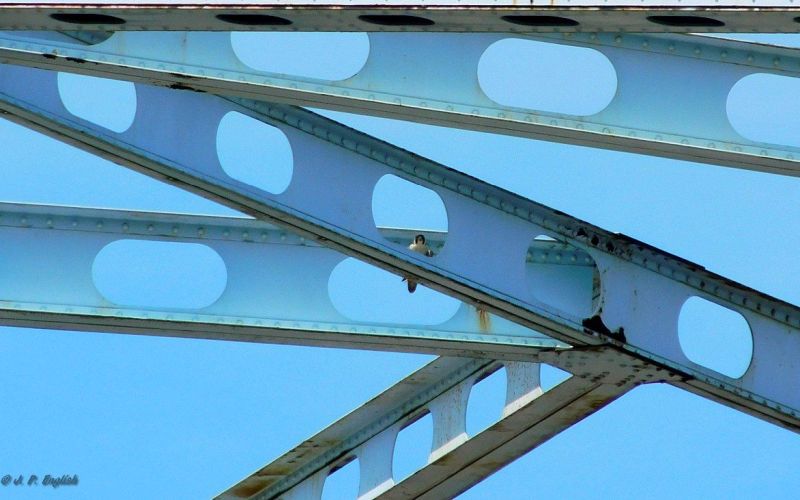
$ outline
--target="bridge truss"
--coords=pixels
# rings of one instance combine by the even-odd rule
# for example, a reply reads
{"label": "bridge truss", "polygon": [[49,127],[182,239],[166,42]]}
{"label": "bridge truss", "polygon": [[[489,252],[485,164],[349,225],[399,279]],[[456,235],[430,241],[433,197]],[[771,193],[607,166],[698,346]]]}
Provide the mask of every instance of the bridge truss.
{"label": "bridge truss", "polygon": [[[800,58],[794,49],[683,34],[687,32],[796,31],[800,14],[791,2],[770,2],[757,9],[746,3],[660,3],[658,7],[570,1],[520,7],[502,2],[387,4],[380,7],[358,2],[280,2],[246,5],[154,5],[4,3],[0,13],[0,112],[4,117],[166,183],[210,199],[253,217],[249,219],[4,203],[0,207],[0,233],[16,265],[1,276],[7,291],[0,301],[0,316],[4,325],[424,353],[442,356],[222,493],[219,498],[319,498],[326,476],[357,457],[360,465],[359,498],[451,498],[641,384],[665,382],[791,430],[800,429],[800,309],[637,240],[598,227],[306,110],[306,106],[796,176],[800,148],[744,139],[729,122],[724,105],[733,85],[752,74],[799,76]],[[478,59],[492,44],[507,37],[597,50],[608,58],[618,75],[618,90],[604,110],[588,117],[497,104],[475,87]],[[230,273],[221,299],[200,310],[115,305],[97,292],[90,275],[98,250],[119,239],[203,243],[223,257]],[[329,274],[348,255],[463,301],[453,318],[433,327],[348,320],[336,311],[325,292]],[[230,45],[228,30],[369,31],[370,55],[363,68],[349,79],[332,81],[259,71],[243,65]],[[295,162],[289,189],[275,194],[231,176],[220,163],[215,138],[220,120],[234,112],[274,127],[287,138]],[[677,325],[683,303],[696,296],[740,314],[751,328],[753,349],[746,372],[730,377],[689,359],[680,346]],[[448,232],[427,232],[436,256],[427,258],[406,248],[416,230],[375,227],[371,206],[374,185],[389,174],[437,193],[448,211]],[[58,71],[135,82],[136,114],[131,127],[118,132],[71,113],[58,94]],[[501,419],[476,435],[466,434],[466,412],[471,386],[502,367],[507,375],[507,396]],[[397,433],[427,413],[434,419],[429,463],[407,478],[393,478],[392,457]],[[563,369],[571,377],[547,391],[539,384],[541,363]],[[279,290],[264,290],[268,279],[286,284]],[[474,246],[475,238],[503,244]],[[23,278],[33,273],[41,278],[31,285]]]}

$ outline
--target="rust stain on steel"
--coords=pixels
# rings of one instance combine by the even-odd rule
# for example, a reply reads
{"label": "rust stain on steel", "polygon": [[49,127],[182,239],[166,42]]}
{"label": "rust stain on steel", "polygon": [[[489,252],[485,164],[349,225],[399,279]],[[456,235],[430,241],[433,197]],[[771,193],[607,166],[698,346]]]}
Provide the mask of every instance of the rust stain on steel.
{"label": "rust stain on steel", "polygon": [[491,328],[491,318],[489,313],[484,309],[480,307],[476,307],[479,328],[481,332],[488,333]]}
{"label": "rust stain on steel", "polygon": [[272,481],[255,477],[252,477],[247,479],[240,484],[231,489],[230,493],[235,496],[241,498],[248,498],[253,496],[266,488]]}

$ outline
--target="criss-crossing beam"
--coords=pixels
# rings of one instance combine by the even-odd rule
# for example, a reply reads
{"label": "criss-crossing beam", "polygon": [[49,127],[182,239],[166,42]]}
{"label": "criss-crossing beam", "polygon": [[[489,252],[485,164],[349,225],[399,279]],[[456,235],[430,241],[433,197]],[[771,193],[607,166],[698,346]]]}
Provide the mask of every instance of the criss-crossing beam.
{"label": "criss-crossing beam", "polygon": [[[666,34],[563,33],[559,35],[526,36],[511,34],[401,34],[373,33],[369,35],[369,54],[362,68],[348,79],[333,81],[254,70],[246,66],[235,54],[229,33],[117,33],[105,41],[88,46],[72,37],[49,34],[44,38],[24,33],[0,33],[0,61],[187,89],[359,113],[660,156],[787,175],[800,175],[800,148],[795,144],[770,144],[740,135],[728,117],[728,97],[735,85],[754,74],[800,78],[800,50],[698,36]],[[607,107],[584,117],[547,108],[547,101],[505,106],[490,99],[477,75],[480,61],[497,43],[512,40],[528,43],[507,49],[507,57],[513,57],[513,50],[530,50],[529,58],[546,49],[549,44],[599,51],[610,62],[609,73],[616,76],[616,93],[610,93]]]}
{"label": "criss-crossing beam", "polygon": [[[539,363],[506,363],[506,402],[494,423],[471,437],[466,432],[467,406],[472,386],[501,366],[498,362],[447,358],[440,358],[420,369],[346,416],[216,497],[225,500],[245,498],[256,499],[318,500],[328,475],[357,457],[360,470],[359,499],[452,498],[565,429],[611,402],[641,382],[644,378],[634,378],[593,351],[571,351],[555,353],[541,353],[543,358],[562,367],[572,367],[575,361],[594,363],[596,368],[609,369],[603,375],[572,369],[576,374],[544,393],[539,382]],[[433,431],[427,465],[405,478],[394,477],[392,467],[395,443],[399,432],[426,414],[432,415]],[[644,362],[636,365],[642,377],[651,369]]]}
{"label": "criss-crossing beam", "polygon": [[113,0],[82,2],[10,0],[0,5],[0,29],[62,30],[76,27],[121,30],[222,30],[373,31],[584,31],[621,31],[636,32],[661,31],[796,32],[800,9],[790,0],[729,0],[721,4],[711,0],[670,0],[645,2],[630,0],[539,0],[524,4],[510,0],[489,1],[427,0],[412,2],[401,0],[387,0],[378,4],[371,0],[285,0],[232,2],[228,0],[198,2],[151,0],[136,3]]}
{"label": "criss-crossing beam", "polygon": [[[172,336],[269,343],[419,352],[452,355],[489,356],[499,359],[532,359],[540,349],[569,348],[565,344],[464,304],[446,322],[434,325],[401,322],[372,322],[349,319],[338,310],[329,293],[330,276],[346,256],[263,222],[242,218],[199,216],[22,204],[0,203],[0,238],[4,243],[0,252],[4,261],[15,264],[0,275],[0,323],[7,325]],[[102,252],[116,244],[133,242],[171,243],[173,252],[198,244],[212,250],[223,264],[225,280],[218,297],[209,304],[196,307],[173,303],[116,303],[102,293],[92,273]],[[540,269],[559,267],[561,277],[593,271],[586,254],[552,241],[533,241],[529,266]],[[380,229],[387,238],[400,244],[410,242],[418,230]],[[432,248],[439,250],[446,234],[425,231]],[[199,259],[193,275],[196,279],[211,272],[206,260]],[[137,253],[168,252],[165,246],[136,246]],[[397,289],[405,293],[405,285],[397,278]],[[139,290],[136,296],[148,297],[148,290]],[[190,278],[183,283],[187,288],[195,285]],[[36,280],[24,279],[33,275],[39,276]],[[153,275],[153,284],[161,282]]]}
{"label": "criss-crossing beam", "polygon": [[[531,329],[575,346],[610,345],[633,360],[642,359],[682,376],[677,385],[795,430],[800,425],[797,357],[800,353],[800,309],[725,279],[698,266],[627,237],[607,231],[388,144],[307,111],[287,106],[137,85],[137,111],[132,125],[125,132],[114,132],[69,114],[59,97],[55,72],[6,66],[0,70],[0,109],[17,121],[162,180],[218,201],[266,221],[274,222],[352,256],[406,276]],[[230,112],[242,113],[276,128],[287,137],[294,156],[292,180],[285,191],[275,194],[230,177],[217,156],[216,135],[221,119]],[[447,244],[436,257],[425,257],[385,238],[375,225],[372,214],[373,193],[379,179],[393,174],[437,193],[449,214]],[[695,295],[742,314],[752,331],[753,356],[746,374],[734,380],[690,360],[679,346],[677,322],[683,303]],[[601,296],[578,308],[556,307],[528,287],[524,264],[532,239],[541,234],[585,251],[597,265]],[[475,239],[490,243],[475,246]]]}

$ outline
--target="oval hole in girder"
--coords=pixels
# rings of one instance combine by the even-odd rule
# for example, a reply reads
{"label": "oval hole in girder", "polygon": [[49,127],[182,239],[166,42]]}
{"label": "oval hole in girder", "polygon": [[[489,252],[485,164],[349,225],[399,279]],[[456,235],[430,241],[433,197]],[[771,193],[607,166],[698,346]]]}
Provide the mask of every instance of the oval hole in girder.
{"label": "oval hole in girder", "polygon": [[373,323],[417,325],[431,326],[446,322],[454,316],[461,305],[460,301],[420,285],[413,294],[408,292],[407,283],[399,276],[362,262],[353,258],[348,258],[339,263],[331,273],[328,284],[328,290],[331,301],[339,313],[354,321]]}
{"label": "oval hole in girder", "polygon": [[[407,248],[416,241],[418,235],[422,235],[426,246],[413,246],[418,252],[424,253],[429,249],[434,256],[441,252],[445,242],[448,225],[447,211],[441,197],[434,191],[403,179],[395,175],[387,174],[380,178],[373,189],[372,204],[373,221],[385,238],[395,244]],[[414,231],[396,231],[397,227]]]}
{"label": "oval hole in girder", "polygon": [[395,442],[393,458],[393,477],[396,483],[415,472],[426,465],[431,451],[433,440],[433,420],[431,414],[427,413],[414,419],[399,432]]}
{"label": "oval hole in girder", "polygon": [[125,239],[109,243],[97,254],[92,267],[93,281],[100,294],[109,301],[115,304],[132,307],[198,309],[211,305],[222,295],[227,283],[227,271],[224,262],[217,252],[205,245],[192,243],[181,243]]}
{"label": "oval hole in girder", "polygon": [[231,24],[245,26],[284,26],[293,24],[291,20],[276,16],[261,14],[220,14],[215,16],[217,19]]}
{"label": "oval hole in girder", "polygon": [[608,106],[616,93],[617,85],[616,71],[608,58],[597,50],[515,38],[507,38],[491,44],[480,58],[478,69],[479,85],[486,96],[501,105],[550,112],[584,116],[598,113]]}
{"label": "oval hole in girder", "polygon": [[66,109],[75,116],[117,133],[123,132],[131,126],[135,118],[137,103],[134,83],[61,72],[57,74],[57,84],[60,97]]}
{"label": "oval hole in girder", "polygon": [[559,310],[580,318],[590,318],[597,307],[600,295],[600,280],[596,264],[588,253],[564,242],[558,241],[544,234],[533,239],[526,256],[526,278],[533,296],[539,301]]}
{"label": "oval hole in girder", "polygon": [[467,433],[470,437],[474,436],[499,420],[505,407],[507,384],[507,373],[505,367],[501,367],[496,371],[478,379],[471,387],[467,406],[466,427]]}
{"label": "oval hole in girder", "polygon": [[237,112],[229,112],[221,120],[218,127],[216,142],[217,154],[221,165],[226,174],[235,179],[273,194],[279,194],[285,191],[291,182],[293,171],[293,155],[291,146],[285,134],[278,128]]}
{"label": "oval hole in girder", "polygon": [[322,493],[321,500],[334,500],[346,498],[358,498],[360,475],[360,470],[359,460],[352,456],[348,461],[340,464],[333,468],[325,479]]}
{"label": "oval hole in girder", "polygon": [[517,25],[537,27],[567,27],[578,26],[580,23],[572,19],[558,16],[534,15],[508,15],[500,17],[505,21]]}
{"label": "oval hole in girder", "polygon": [[75,13],[56,13],[49,15],[53,19],[62,22],[79,25],[118,25],[125,24],[125,20],[121,18],[104,14],[86,13],[77,12]]}
{"label": "oval hole in girder", "polygon": [[726,107],[728,119],[737,133],[750,140],[788,146],[800,146],[800,99],[795,98],[800,94],[800,78],[760,73],[745,76],[733,86],[727,97]]}
{"label": "oval hole in girder", "polygon": [[436,24],[432,20],[418,16],[390,14],[381,14],[377,15],[360,15],[359,19],[367,23],[382,26],[430,26]]}
{"label": "oval hole in girder", "polygon": [[344,80],[358,73],[363,67],[369,55],[369,39],[365,33],[335,33],[315,32],[311,33],[273,32],[234,32],[231,39],[234,52],[241,62],[255,70],[325,80]]}
{"label": "oval hole in girder", "polygon": [[658,16],[648,16],[647,20],[653,23],[665,26],[694,28],[699,27],[720,27],[725,26],[725,23],[716,19],[699,16],[673,15],[660,15]]}
{"label": "oval hole in girder", "polygon": [[678,324],[678,336],[681,349],[689,360],[700,365],[732,378],[739,378],[746,372],[751,363],[753,352],[753,343],[751,330],[746,320],[740,313],[698,297],[691,297],[683,305],[680,312]]}

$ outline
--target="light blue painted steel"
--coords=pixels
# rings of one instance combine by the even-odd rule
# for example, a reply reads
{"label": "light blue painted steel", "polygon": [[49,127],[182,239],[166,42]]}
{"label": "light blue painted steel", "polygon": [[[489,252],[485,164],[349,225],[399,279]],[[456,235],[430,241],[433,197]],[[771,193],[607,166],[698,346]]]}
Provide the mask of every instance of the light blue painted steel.
{"label": "light blue painted steel", "polygon": [[[328,293],[330,273],[346,256],[268,224],[251,219],[150,213],[52,206],[0,203],[0,261],[4,262],[0,276],[0,323],[48,328],[103,329],[159,335],[348,347],[408,350],[450,354],[484,354],[494,351],[499,358],[509,350],[501,345],[515,346],[519,357],[528,348],[568,348],[564,344],[498,317],[481,326],[476,309],[464,304],[445,323],[426,325],[407,323],[355,321],[342,315],[334,306]],[[225,265],[228,275],[222,295],[210,306],[193,309],[174,307],[135,307],[111,302],[99,292],[93,278],[93,265],[102,249],[114,242],[131,240],[202,244],[218,253]],[[547,255],[555,255],[550,242],[537,242],[530,252],[540,266]],[[381,231],[397,243],[411,241],[415,231],[386,229]],[[442,242],[442,234],[427,233],[434,248]],[[551,257],[550,266],[564,266]],[[406,289],[398,277],[398,288]]]}
{"label": "light blue painted steel", "polygon": [[[428,31],[477,32],[493,31],[556,32],[560,31],[663,32],[797,32],[797,24],[794,20],[800,10],[791,0],[726,0],[723,4],[710,0],[666,0],[657,2],[641,0],[538,0],[521,3],[511,0],[447,0],[421,1],[387,0],[377,3],[373,0],[275,0],[267,2],[255,0],[202,2],[170,1],[120,2],[116,0],[101,0],[96,2],[16,1],[0,3],[0,29],[64,30],[79,25],[101,29],[126,30],[189,30],[200,31],[223,30],[346,31]],[[533,19],[528,23],[503,19],[508,16],[548,16],[562,19]],[[373,16],[413,16],[417,22],[406,19],[362,19],[362,15]],[[265,15],[273,18],[220,19],[218,16]],[[683,16],[676,21],[652,20],[649,16]],[[702,18],[698,22],[684,21],[686,17]],[[86,14],[109,17],[80,18]]]}
{"label": "light blue painted steel", "polygon": [[372,466],[366,461],[365,444],[384,434],[389,430],[401,426],[417,416],[430,402],[458,385],[475,379],[496,366],[495,361],[457,358],[438,358],[408,376],[314,436],[310,438],[216,497],[220,499],[227,499],[277,496],[320,472],[324,475],[332,468],[340,465],[342,460],[357,454],[364,470]]}
{"label": "light blue painted steel", "polygon": [[[228,33],[118,33],[101,43],[89,47],[65,37],[65,41],[37,40],[28,34],[7,32],[0,36],[0,61],[183,88],[430,123],[736,167],[786,175],[800,175],[800,147],[747,140],[734,130],[727,115],[728,93],[742,78],[759,72],[800,78],[800,52],[794,49],[696,36],[593,33],[528,36],[505,34],[370,34],[370,53],[363,69],[349,79],[334,82],[258,71],[248,68],[235,56]],[[618,80],[617,93],[605,109],[591,116],[577,116],[499,105],[483,94],[478,81],[478,62],[491,45],[508,37],[594,49],[606,56],[613,66]]]}
{"label": "light blue painted steel", "polygon": [[[302,109],[240,99],[230,100],[192,92],[182,92],[137,85],[137,115],[131,128],[119,134],[71,116],[58,96],[55,73],[19,67],[5,67],[0,70],[0,108],[17,121],[168,182],[216,200],[261,219],[274,222],[353,256],[415,280],[577,347],[606,344],[683,375],[683,385],[706,396],[797,430],[799,426],[800,390],[800,309],[735,283],[623,235],[614,234],[395,147]],[[294,173],[287,191],[275,196],[226,176],[216,156],[216,134],[220,119],[234,110],[279,128],[288,138],[294,153]],[[752,327],[754,355],[749,369],[740,379],[731,379],[690,361],[679,348],[677,321],[683,301],[696,295],[741,313]],[[371,211],[373,188],[381,177],[390,173],[434,191],[441,197],[448,213],[448,243],[436,257],[428,258],[384,238],[374,224]],[[593,312],[601,316],[603,322],[553,307],[536,298],[524,278],[525,258],[532,238],[543,234],[587,252],[598,265],[601,294]]]}
{"label": "light blue painted steel", "polygon": [[[319,500],[327,475],[354,458],[359,459],[359,499],[452,498],[638,385],[652,369],[643,361],[638,362],[639,377],[622,381],[620,370],[612,370],[599,376],[573,376],[544,392],[539,383],[539,363],[503,363],[507,376],[506,405],[488,427],[474,434],[467,434],[465,427],[467,407],[473,385],[502,366],[496,362],[477,363],[460,359],[440,358],[420,369],[358,408],[217,496],[218,500],[251,499]],[[401,430],[427,412],[434,422],[428,463],[405,478],[394,476],[391,465],[397,436]],[[567,358],[581,357],[591,363],[605,354],[561,350],[553,360],[562,366]]]}

